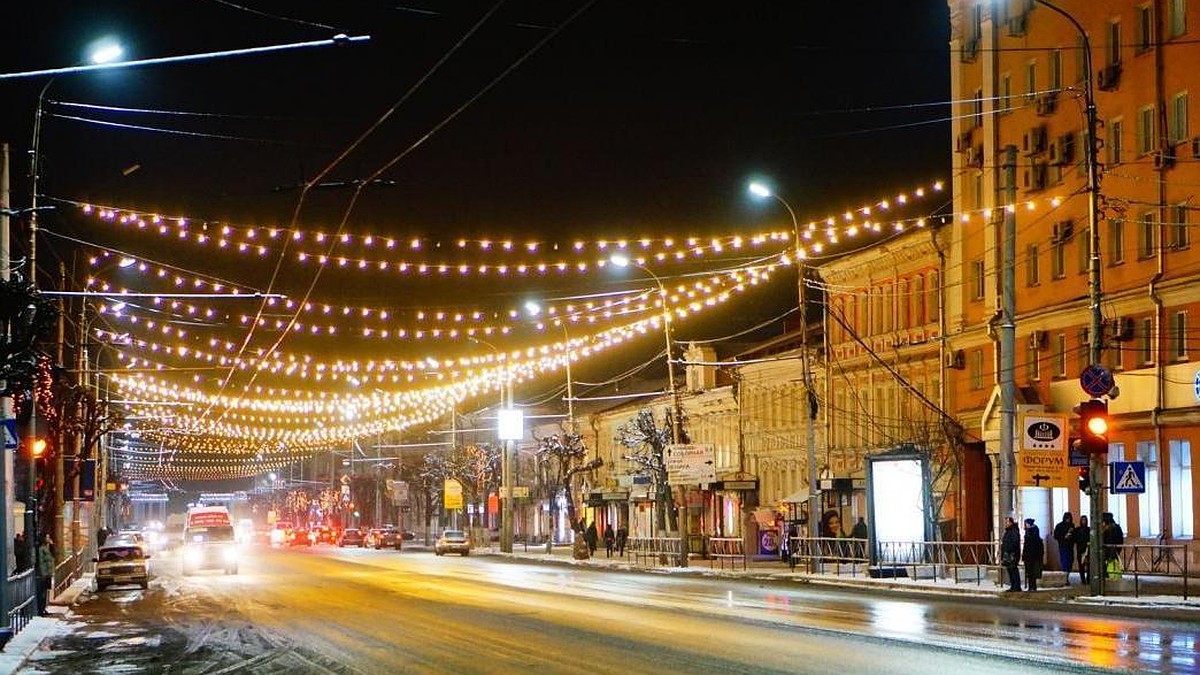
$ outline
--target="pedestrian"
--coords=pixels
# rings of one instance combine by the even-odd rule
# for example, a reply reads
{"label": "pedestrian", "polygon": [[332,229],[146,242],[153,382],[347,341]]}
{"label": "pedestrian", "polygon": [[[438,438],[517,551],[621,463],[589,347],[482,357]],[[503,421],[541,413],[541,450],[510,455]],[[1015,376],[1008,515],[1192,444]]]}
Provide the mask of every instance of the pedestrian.
{"label": "pedestrian", "polygon": [[1064,512],[1062,520],[1054,527],[1053,537],[1057,544],[1060,563],[1060,569],[1066,573],[1068,586],[1074,551],[1074,542],[1073,533],[1075,525],[1071,512]]}
{"label": "pedestrian", "polygon": [[1025,528],[1024,544],[1022,557],[1025,567],[1027,590],[1032,591],[1037,591],[1037,581],[1041,576],[1045,552],[1044,543],[1040,535],[1040,531],[1033,518],[1026,518],[1024,522]]}
{"label": "pedestrian", "polygon": [[1021,546],[1020,534],[1017,526],[1012,517],[1005,517],[1005,527],[1000,548],[1000,563],[1007,570],[1009,581],[1008,591],[1013,592],[1021,591],[1021,584],[1018,564],[1020,560]]}
{"label": "pedestrian", "polygon": [[14,553],[16,568],[16,572],[22,572],[32,567],[30,546],[24,532],[18,532],[14,539]]}
{"label": "pedestrian", "polygon": [[853,527],[851,531],[850,537],[856,539],[868,539],[868,528],[865,522],[865,518],[860,516],[857,522]]}
{"label": "pedestrian", "polygon": [[37,593],[38,611],[39,615],[45,615],[50,593],[53,583],[53,576],[55,564],[54,542],[50,535],[46,534],[42,545],[38,547],[36,556],[38,580]]}
{"label": "pedestrian", "polygon": [[110,531],[107,527],[102,525],[99,529],[97,533],[97,546],[103,546],[109,535]]}
{"label": "pedestrian", "polygon": [[1080,576],[1081,585],[1089,585],[1091,580],[1089,552],[1091,534],[1088,517],[1081,514],[1079,523],[1075,528],[1072,535]]}
{"label": "pedestrian", "polygon": [[598,542],[598,533],[594,519],[586,528],[584,537],[589,549],[589,554],[594,555]]}
{"label": "pedestrian", "polygon": [[606,549],[606,557],[611,557],[613,552],[615,541],[615,534],[610,522],[605,527],[603,534],[603,538]]}
{"label": "pedestrian", "polygon": [[617,528],[615,544],[618,551],[618,555],[624,557],[625,548],[628,537],[628,530],[624,525]]}
{"label": "pedestrian", "polygon": [[1105,565],[1104,573],[1110,578],[1119,579],[1122,573],[1120,559],[1121,548],[1124,544],[1124,535],[1121,526],[1115,520],[1112,512],[1106,512],[1102,514],[1101,531],[1101,538],[1103,546],[1103,554]]}

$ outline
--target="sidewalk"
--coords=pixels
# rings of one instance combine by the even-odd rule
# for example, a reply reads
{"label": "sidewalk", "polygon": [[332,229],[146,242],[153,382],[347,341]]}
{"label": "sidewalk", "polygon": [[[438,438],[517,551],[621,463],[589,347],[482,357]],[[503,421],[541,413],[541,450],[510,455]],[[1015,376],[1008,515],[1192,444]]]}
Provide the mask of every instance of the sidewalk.
{"label": "sidewalk", "polygon": [[70,607],[92,583],[92,574],[88,573],[75,581],[58,596],[51,600],[47,608],[47,615],[33,618],[28,625],[10,640],[0,652],[0,675],[7,675],[13,673],[22,666],[46,639],[67,630],[68,625],[65,619]]}
{"label": "sidewalk", "polygon": [[1109,582],[1111,595],[1090,597],[1086,588],[1078,584],[1043,588],[1035,592],[1011,593],[988,577],[981,580],[956,582],[948,579],[874,578],[864,575],[809,573],[798,568],[793,572],[785,563],[773,558],[752,558],[743,570],[740,560],[735,568],[728,563],[692,558],[687,568],[637,565],[631,555],[606,557],[602,548],[589,560],[574,560],[571,545],[555,546],[548,556],[544,546],[528,547],[516,544],[512,554],[504,554],[495,546],[476,549],[473,553],[548,563],[666,574],[682,574],[785,583],[805,583],[905,595],[934,595],[983,599],[1006,603],[1039,604],[1080,611],[1101,611],[1133,617],[1166,618],[1183,621],[1200,621],[1200,578],[1189,581],[1189,599],[1183,599],[1181,580],[1173,578],[1140,577],[1140,597],[1133,597],[1133,578]]}

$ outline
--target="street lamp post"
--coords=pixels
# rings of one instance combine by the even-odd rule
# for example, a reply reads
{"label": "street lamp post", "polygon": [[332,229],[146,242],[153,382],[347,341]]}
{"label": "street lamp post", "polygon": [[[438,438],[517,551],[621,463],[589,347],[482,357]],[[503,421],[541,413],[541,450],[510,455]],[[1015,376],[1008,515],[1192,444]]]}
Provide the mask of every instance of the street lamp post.
{"label": "street lamp post", "polygon": [[808,510],[808,529],[810,537],[820,535],[813,529],[818,517],[819,497],[817,471],[815,427],[815,420],[818,410],[818,401],[813,385],[809,349],[806,293],[805,282],[806,271],[804,252],[801,248],[801,240],[798,221],[794,210],[787,201],[764,184],[756,182],[750,184],[749,189],[753,195],[764,198],[773,198],[785,207],[791,219],[794,254],[798,275],[798,306],[801,325],[801,352],[802,378],[805,389],[807,409],[804,413],[807,454],[807,468],[809,481]]}

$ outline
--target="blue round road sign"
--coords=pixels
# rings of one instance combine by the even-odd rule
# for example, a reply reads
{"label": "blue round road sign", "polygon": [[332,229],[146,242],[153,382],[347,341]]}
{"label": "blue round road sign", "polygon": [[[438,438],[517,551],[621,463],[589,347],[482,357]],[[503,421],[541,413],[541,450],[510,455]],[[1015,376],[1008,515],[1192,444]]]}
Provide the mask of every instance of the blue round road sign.
{"label": "blue round road sign", "polygon": [[1113,388],[1115,383],[1113,375],[1105,366],[1097,364],[1091,364],[1084,369],[1080,376],[1080,383],[1084,392],[1094,397],[1099,397],[1108,394]]}

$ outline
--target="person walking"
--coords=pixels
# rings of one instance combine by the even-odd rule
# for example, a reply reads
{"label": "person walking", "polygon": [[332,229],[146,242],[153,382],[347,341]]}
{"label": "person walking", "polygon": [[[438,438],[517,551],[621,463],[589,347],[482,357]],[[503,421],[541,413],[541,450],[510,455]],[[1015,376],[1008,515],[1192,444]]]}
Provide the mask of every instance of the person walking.
{"label": "person walking", "polygon": [[1005,528],[1002,538],[1000,549],[1000,563],[1007,570],[1009,581],[1009,592],[1021,592],[1021,581],[1018,567],[1021,557],[1021,542],[1019,530],[1012,517],[1008,515],[1005,519]]}
{"label": "person walking", "polygon": [[49,599],[49,594],[53,585],[53,577],[55,562],[54,543],[50,535],[46,534],[43,544],[37,548],[36,559],[38,579],[37,596],[38,611],[39,615],[45,615]]}
{"label": "person walking", "polygon": [[594,555],[598,542],[598,533],[594,519],[587,527],[585,531],[584,538],[588,546],[590,555]]}
{"label": "person walking", "polygon": [[1088,585],[1091,579],[1090,568],[1089,551],[1091,534],[1088,517],[1081,514],[1079,523],[1075,528],[1072,535],[1073,544],[1077,558],[1081,584]]}
{"label": "person walking", "polygon": [[1057,544],[1060,563],[1060,569],[1066,573],[1068,586],[1074,553],[1074,542],[1073,533],[1075,525],[1071,512],[1065,512],[1062,519],[1055,527],[1053,531],[1053,537]]}
{"label": "person walking", "polygon": [[603,538],[606,550],[606,557],[611,557],[613,552],[615,541],[615,533],[610,523],[605,526],[603,534]]}
{"label": "person walking", "polygon": [[625,548],[628,537],[628,529],[624,526],[619,526],[616,532],[616,536],[615,543],[619,556],[624,557]]}
{"label": "person walking", "polygon": [[1124,535],[1121,526],[1115,520],[1112,512],[1104,512],[1102,516],[1101,529],[1101,539],[1103,546],[1103,556],[1105,563],[1104,573],[1110,578],[1119,579],[1121,576],[1120,547],[1124,545]]}
{"label": "person walking", "polygon": [[1032,591],[1037,591],[1037,582],[1041,575],[1042,571],[1045,552],[1044,543],[1040,535],[1040,531],[1033,518],[1026,518],[1024,522],[1025,526],[1024,544],[1022,557],[1025,567],[1027,590]]}

